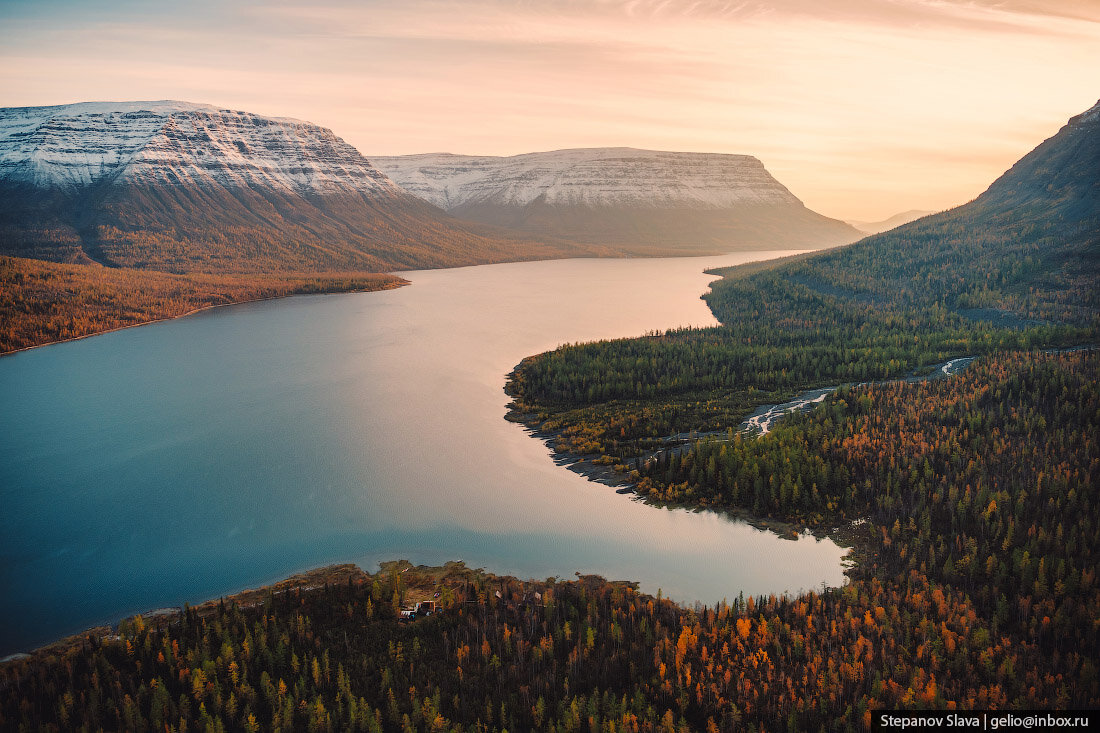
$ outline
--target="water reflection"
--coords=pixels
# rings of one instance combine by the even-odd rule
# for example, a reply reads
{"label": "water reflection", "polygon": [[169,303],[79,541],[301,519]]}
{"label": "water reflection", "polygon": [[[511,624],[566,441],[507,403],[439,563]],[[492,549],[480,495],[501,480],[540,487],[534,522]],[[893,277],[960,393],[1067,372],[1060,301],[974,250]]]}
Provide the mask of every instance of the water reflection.
{"label": "water reflection", "polygon": [[7,601],[0,611],[0,655],[139,610],[213,597],[328,562],[355,561],[367,566],[396,556],[427,564],[452,559],[523,577],[571,576],[576,570],[641,581],[644,589],[691,601],[840,584],[842,550],[830,542],[784,540],[716,515],[650,507],[554,465],[545,445],[505,419],[504,375],[522,358],[565,342],[637,335],[649,330],[714,323],[700,296],[710,279],[702,269],[765,256],[753,253],[715,258],[660,260],[572,260],[405,273],[413,286],[381,293],[296,298],[208,311],[189,318],[26,352],[0,360],[0,429],[8,438],[0,448],[0,589]]}

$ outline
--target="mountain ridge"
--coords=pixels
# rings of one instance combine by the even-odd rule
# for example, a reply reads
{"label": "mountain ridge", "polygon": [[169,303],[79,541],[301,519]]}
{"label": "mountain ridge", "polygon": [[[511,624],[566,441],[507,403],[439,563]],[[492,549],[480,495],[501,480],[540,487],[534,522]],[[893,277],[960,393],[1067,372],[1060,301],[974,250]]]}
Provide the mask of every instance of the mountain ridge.
{"label": "mountain ridge", "polygon": [[[1100,178],[1094,175],[1100,168],[1100,100],[1087,110],[1070,118],[1056,134],[1045,140],[1015,163],[971,203],[994,214],[1039,217],[1046,215],[1050,206],[1057,217],[1100,216]],[[1087,190],[1081,191],[1082,181],[1090,181]]]}
{"label": "mountain ridge", "polygon": [[508,232],[456,219],[398,187],[356,150],[328,129],[292,118],[276,118],[188,102],[109,102],[0,109],[0,254],[181,272],[305,271],[418,269],[526,259],[609,254],[607,250]]}
{"label": "mountain ridge", "polygon": [[[507,156],[470,156],[447,153],[373,158],[380,170],[396,172],[404,188],[445,209],[491,200],[525,205],[541,198],[545,203],[563,205],[634,205],[642,208],[679,205],[694,208],[719,208],[735,203],[802,203],[768,173],[758,159],[748,155],[645,150],[626,147],[572,148]],[[629,173],[650,176],[641,184],[630,180]],[[703,175],[691,176],[690,166],[704,166]],[[656,172],[650,164],[658,160],[664,169]],[[658,187],[650,184],[657,181],[664,185]]]}
{"label": "mountain ridge", "polygon": [[[304,190],[340,189],[396,193],[397,188],[356,150],[326,128],[291,118],[274,118],[202,104],[165,100],[149,102],[89,102],[55,106],[0,109],[0,178],[63,188],[95,184],[107,179],[127,181],[166,180],[176,183],[209,179],[241,185],[260,183]],[[216,126],[228,127],[231,136],[222,135]]]}
{"label": "mountain ridge", "polygon": [[623,147],[573,148],[508,156],[473,156],[444,153],[372,157],[372,161],[400,186],[456,216],[478,222],[577,241],[611,243],[635,251],[671,245],[686,254],[723,252],[738,249],[793,247],[817,248],[855,241],[861,234],[846,224],[814,213],[769,173],[759,160],[750,155],[657,151]]}

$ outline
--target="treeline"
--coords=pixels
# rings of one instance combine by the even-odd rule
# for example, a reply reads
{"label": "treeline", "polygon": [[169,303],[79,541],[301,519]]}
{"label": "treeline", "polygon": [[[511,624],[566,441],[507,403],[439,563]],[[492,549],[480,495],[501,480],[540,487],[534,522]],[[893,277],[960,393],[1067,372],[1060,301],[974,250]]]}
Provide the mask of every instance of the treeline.
{"label": "treeline", "polygon": [[[802,281],[827,292],[881,305],[887,303],[920,312],[935,303],[949,310],[986,309],[1004,310],[1026,320],[1094,325],[1100,300],[1095,285],[1100,269],[1096,256],[1100,243],[1100,211],[1094,203],[1073,217],[1060,216],[1048,209],[1030,218],[1022,210],[994,211],[979,202],[869,238],[852,247],[828,252],[790,265],[784,276]],[[721,321],[736,314],[736,303],[716,293],[712,303]]]}
{"label": "treeline", "polygon": [[0,353],[181,315],[203,307],[296,294],[388,289],[402,285],[404,281],[391,275],[358,273],[203,275],[199,274],[182,275],[88,265],[51,263],[35,260],[0,256]]}

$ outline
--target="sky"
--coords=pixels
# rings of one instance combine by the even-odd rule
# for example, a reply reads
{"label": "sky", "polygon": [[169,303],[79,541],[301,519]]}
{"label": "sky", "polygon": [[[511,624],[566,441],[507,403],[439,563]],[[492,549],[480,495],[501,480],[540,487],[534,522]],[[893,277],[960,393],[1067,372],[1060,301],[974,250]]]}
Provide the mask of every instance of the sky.
{"label": "sky", "polygon": [[429,152],[501,155],[576,147],[614,146],[754,155],[809,208],[836,218],[875,221],[909,209],[940,210],[972,200],[1013,163],[1100,97],[1100,0],[319,0],[315,2],[70,0],[0,0],[0,106],[33,106],[97,100],[183,100],[311,121],[329,128],[369,156]]}

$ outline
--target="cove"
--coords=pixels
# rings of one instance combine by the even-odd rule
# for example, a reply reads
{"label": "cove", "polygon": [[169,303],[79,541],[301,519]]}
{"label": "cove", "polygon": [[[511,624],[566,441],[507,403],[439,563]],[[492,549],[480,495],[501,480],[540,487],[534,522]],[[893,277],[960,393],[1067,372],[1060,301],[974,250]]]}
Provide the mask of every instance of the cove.
{"label": "cove", "polygon": [[753,252],[706,258],[548,261],[402,273],[413,285],[385,292],[299,297],[209,310],[184,318],[32,350],[0,359],[0,506],[0,656],[148,609],[192,603],[277,580],[298,571],[335,562],[354,562],[372,569],[379,560],[402,558],[429,565],[457,558],[496,573],[539,578],[587,573],[640,582],[642,590],[690,603],[843,584],[843,547],[807,535],[792,541],[713,513],[651,507],[555,465],[545,444],[506,419],[505,375],[524,357],[569,342],[639,335],[649,330],[715,323],[701,296],[712,279],[703,269],[792,254],[788,252]]}

